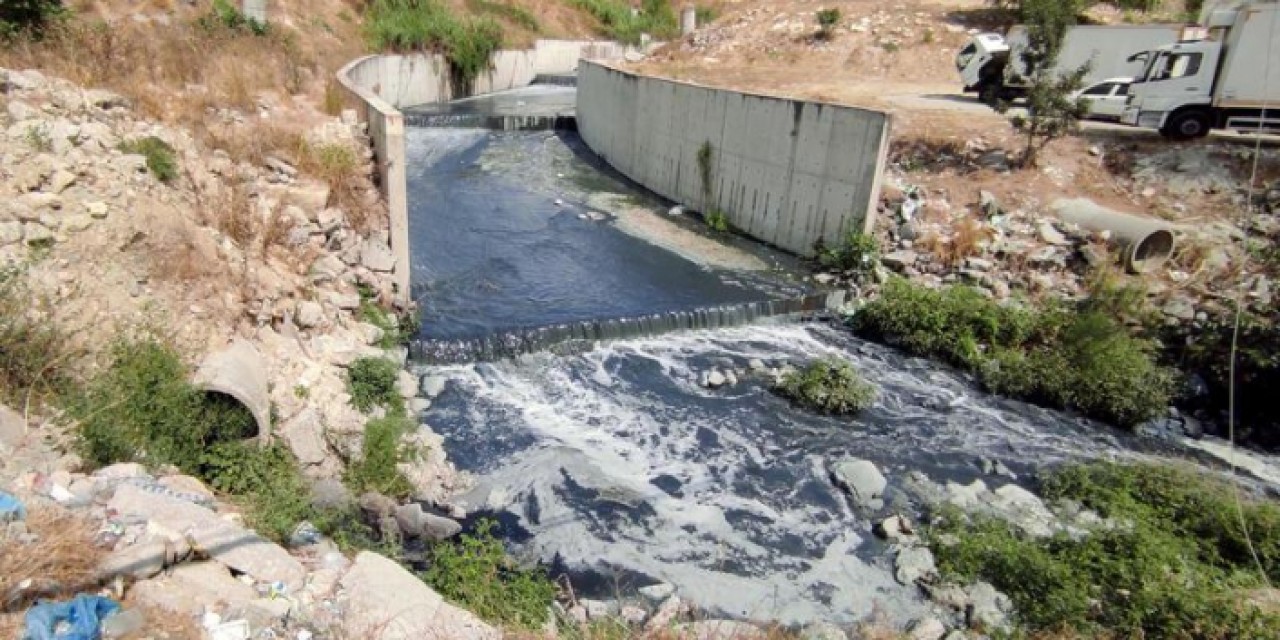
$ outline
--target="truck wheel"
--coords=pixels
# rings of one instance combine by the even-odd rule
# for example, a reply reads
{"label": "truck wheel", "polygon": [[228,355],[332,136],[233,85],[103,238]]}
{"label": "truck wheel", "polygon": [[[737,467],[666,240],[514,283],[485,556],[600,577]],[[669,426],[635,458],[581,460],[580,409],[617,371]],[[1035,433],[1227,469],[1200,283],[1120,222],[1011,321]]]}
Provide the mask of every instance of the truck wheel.
{"label": "truck wheel", "polygon": [[1160,132],[1167,137],[1177,140],[1188,140],[1207,136],[1212,126],[1210,113],[1192,110],[1174,114]]}

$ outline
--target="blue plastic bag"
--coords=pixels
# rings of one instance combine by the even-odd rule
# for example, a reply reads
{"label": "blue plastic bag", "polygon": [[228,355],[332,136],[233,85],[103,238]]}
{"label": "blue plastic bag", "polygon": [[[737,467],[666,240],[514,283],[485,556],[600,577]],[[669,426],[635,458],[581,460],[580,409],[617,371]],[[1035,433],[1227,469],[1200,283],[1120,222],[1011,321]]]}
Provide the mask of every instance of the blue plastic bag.
{"label": "blue plastic bag", "polygon": [[23,520],[27,514],[24,505],[15,497],[10,494],[0,491],[0,522],[5,522],[13,520]]}
{"label": "blue plastic bag", "polygon": [[[81,594],[67,602],[39,602],[26,612],[24,640],[100,640],[100,621],[120,610],[120,605],[109,598],[85,594]],[[58,633],[59,624],[65,622],[64,628]]]}

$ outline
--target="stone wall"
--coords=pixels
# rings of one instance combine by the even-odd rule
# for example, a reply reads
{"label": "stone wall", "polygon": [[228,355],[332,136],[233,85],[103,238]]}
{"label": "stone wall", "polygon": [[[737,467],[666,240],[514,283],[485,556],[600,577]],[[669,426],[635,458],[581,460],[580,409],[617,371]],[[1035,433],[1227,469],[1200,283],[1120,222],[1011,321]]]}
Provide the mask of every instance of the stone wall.
{"label": "stone wall", "polygon": [[835,244],[846,231],[871,229],[886,155],[890,117],[879,111],[750,94],[637,75],[585,60],[578,69],[577,123],[580,134],[590,148],[625,175],[658,194],[701,211],[721,211],[734,227],[757,239],[801,255],[812,255],[816,240]]}

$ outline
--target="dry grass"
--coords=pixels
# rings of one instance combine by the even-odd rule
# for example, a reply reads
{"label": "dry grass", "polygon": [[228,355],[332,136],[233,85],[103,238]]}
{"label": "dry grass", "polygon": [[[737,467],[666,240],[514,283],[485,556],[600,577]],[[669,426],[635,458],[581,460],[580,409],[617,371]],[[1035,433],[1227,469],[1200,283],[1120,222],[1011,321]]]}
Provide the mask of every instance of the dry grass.
{"label": "dry grass", "polygon": [[924,235],[916,244],[919,248],[932,254],[943,264],[950,268],[954,268],[962,264],[965,258],[980,255],[983,251],[983,245],[992,238],[992,230],[973,217],[967,216],[958,219],[954,222],[951,236],[946,236],[933,232]]}
{"label": "dry grass", "polygon": [[[96,583],[96,570],[106,551],[94,545],[94,537],[97,527],[79,515],[57,507],[30,507],[26,520],[28,530],[40,538],[33,545],[23,546],[14,541],[0,540],[0,608],[4,612],[22,611],[38,598],[60,598],[72,596]],[[31,585],[22,586],[30,579]]]}

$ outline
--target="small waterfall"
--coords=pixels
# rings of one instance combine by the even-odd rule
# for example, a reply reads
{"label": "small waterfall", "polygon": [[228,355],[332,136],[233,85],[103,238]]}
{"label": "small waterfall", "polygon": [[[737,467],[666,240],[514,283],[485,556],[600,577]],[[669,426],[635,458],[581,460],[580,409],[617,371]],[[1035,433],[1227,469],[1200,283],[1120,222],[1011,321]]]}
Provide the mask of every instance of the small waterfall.
{"label": "small waterfall", "polygon": [[569,87],[577,87],[577,78],[576,74],[536,74],[530,85],[549,85]]}
{"label": "small waterfall", "polygon": [[477,113],[405,113],[404,118],[406,126],[413,127],[440,128],[460,128],[483,129],[503,131],[577,131],[576,120],[573,115],[501,115]]}
{"label": "small waterfall", "polygon": [[653,336],[678,331],[738,327],[766,319],[825,311],[841,303],[830,294],[817,294],[794,298],[723,305],[620,318],[582,321],[539,327],[513,329],[478,338],[450,340],[416,339],[409,345],[412,359],[425,364],[452,364],[499,360],[570,344]]}

